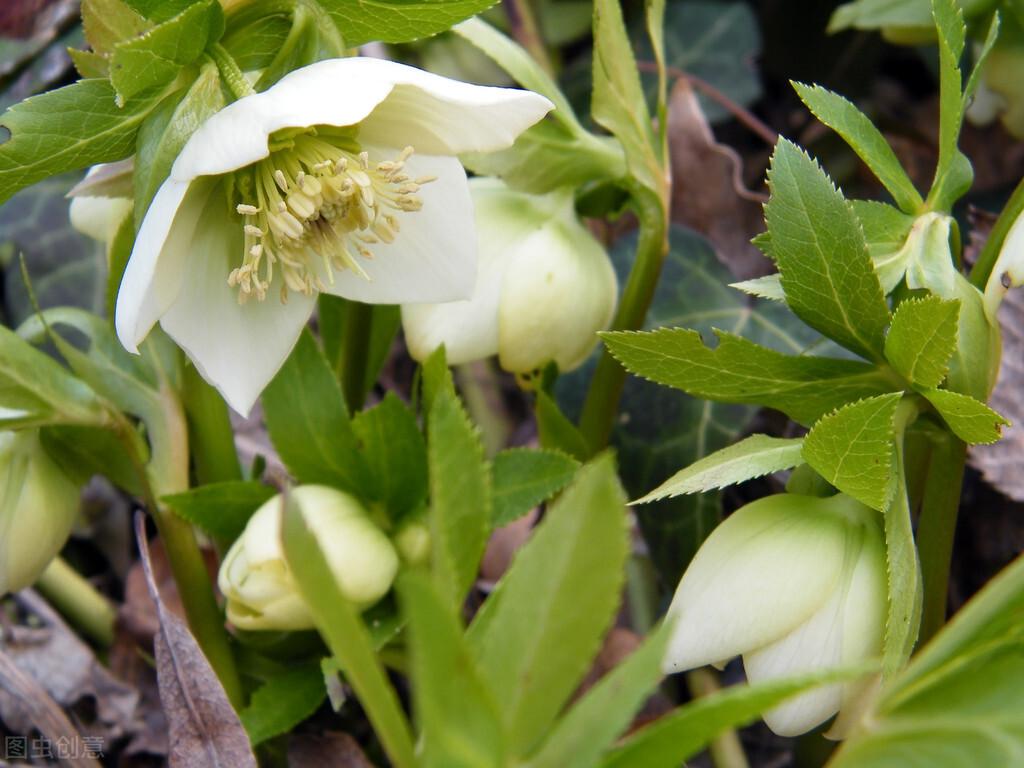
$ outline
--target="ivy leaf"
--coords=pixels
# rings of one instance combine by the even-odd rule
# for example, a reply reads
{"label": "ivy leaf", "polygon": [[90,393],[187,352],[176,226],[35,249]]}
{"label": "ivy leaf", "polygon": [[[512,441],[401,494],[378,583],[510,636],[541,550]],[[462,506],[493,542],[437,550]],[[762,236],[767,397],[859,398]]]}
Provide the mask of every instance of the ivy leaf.
{"label": "ivy leaf", "polygon": [[557,451],[515,448],[501,451],[494,457],[492,470],[493,486],[493,501],[492,524],[495,528],[502,526],[525,514],[536,505],[549,498],[563,488],[572,478],[580,463],[574,459]]}
{"label": "ivy leaf", "polygon": [[892,496],[894,477],[892,459],[895,412],[903,393],[891,393],[851,403],[820,419],[805,437],[803,447],[803,456],[813,469],[842,491],[876,510],[884,510]]}
{"label": "ivy leaf", "polygon": [[922,393],[939,412],[952,431],[965,442],[969,444],[989,444],[998,441],[1001,436],[1001,427],[1011,425],[1008,420],[985,404],[968,395],[947,390],[933,389]]}
{"label": "ivy leaf", "polygon": [[709,491],[793,467],[803,462],[801,454],[802,438],[784,439],[758,434],[746,438],[733,445],[715,452],[697,461],[675,474],[656,489],[634,503],[645,503],[668,497]]}
{"label": "ivy leaf", "polygon": [[911,383],[924,388],[936,388],[947,376],[949,361],[956,349],[960,307],[960,302],[956,300],[948,301],[936,296],[929,296],[919,299],[909,299],[900,304],[893,315],[893,321],[885,342],[885,355],[894,368]]}
{"label": "ivy leaf", "polygon": [[769,174],[771,196],[766,206],[766,219],[771,239],[771,255],[778,265],[787,302],[798,316],[821,333],[868,359],[881,359],[885,329],[889,323],[889,312],[869,255],[863,230],[852,207],[817,163],[792,142],[781,138],[775,149]]}
{"label": "ivy leaf", "polygon": [[123,105],[128,99],[149,88],[165,84],[174,79],[182,67],[192,63],[203,53],[208,44],[219,38],[224,28],[223,12],[218,0],[204,0],[190,6],[177,15],[159,24],[138,37],[115,44],[110,61],[110,80],[117,93],[118,104]]}
{"label": "ivy leaf", "polygon": [[403,43],[432,36],[449,29],[460,22],[490,8],[497,0],[430,0],[418,2],[408,2],[404,0],[319,0],[319,5],[331,16],[342,35],[347,46],[354,47],[367,42]]}
{"label": "ivy leaf", "polygon": [[580,470],[573,483],[552,507],[472,624],[467,636],[485,682],[500,702],[512,757],[525,755],[544,736],[588,669],[618,606],[628,548],[624,498],[610,455],[606,454]]}
{"label": "ivy leaf", "polygon": [[779,410],[802,424],[811,424],[822,415],[851,401],[893,390],[895,386],[878,368],[860,362],[809,356],[790,356],[760,346],[733,334],[717,331],[718,345],[713,348],[705,345],[697,331],[674,328],[663,328],[652,332],[608,332],[601,334],[612,354],[632,373],[662,384],[675,387],[697,397],[724,402],[758,404]]}
{"label": "ivy leaf", "polygon": [[10,132],[10,139],[0,144],[0,204],[19,190],[47,177],[95,164],[120,160],[133,153],[136,134],[141,123],[165,94],[156,89],[140,94],[122,109],[116,106],[114,89],[106,79],[87,79],[25,100],[7,110],[0,118],[0,124]]}
{"label": "ivy leaf", "polygon": [[915,213],[922,206],[923,201],[890,145],[868,117],[842,96],[816,85],[809,86],[795,81],[792,85],[804,103],[820,121],[837,132],[871,170],[893,197],[900,209],[909,214]]}
{"label": "ivy leaf", "polygon": [[443,389],[435,398],[428,417],[428,459],[430,486],[429,522],[433,552],[432,561],[436,584],[454,605],[461,604],[476,575],[491,528],[491,501],[488,469],[479,436],[457,398]]}
{"label": "ivy leaf", "polygon": [[180,516],[224,544],[230,544],[241,534],[252,514],[275,494],[275,489],[257,482],[232,481],[204,485],[182,493],[164,496],[161,500]]}

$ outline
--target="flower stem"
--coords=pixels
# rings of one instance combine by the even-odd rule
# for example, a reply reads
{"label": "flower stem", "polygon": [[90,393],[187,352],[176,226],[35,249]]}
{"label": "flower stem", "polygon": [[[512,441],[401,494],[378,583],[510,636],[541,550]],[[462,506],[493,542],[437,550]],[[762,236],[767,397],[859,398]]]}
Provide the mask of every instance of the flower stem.
{"label": "flower stem", "polygon": [[346,403],[352,413],[361,409],[365,401],[367,370],[369,359],[369,349],[373,320],[373,306],[355,301],[349,301],[345,315],[341,351],[341,384]]}
{"label": "flower stem", "polygon": [[917,541],[921,566],[924,598],[920,633],[918,643],[920,647],[945,624],[949,575],[955,530],[959,507],[966,455],[966,444],[951,434],[944,433],[933,439],[933,446],[928,467],[917,531]]}
{"label": "flower stem", "polygon": [[538,24],[531,0],[504,0],[503,4],[513,37],[549,75],[554,75],[554,68]]}
{"label": "flower stem", "polygon": [[[667,217],[661,201],[651,194],[638,196],[641,223],[636,255],[613,325],[614,330],[636,330],[641,328],[650,307],[668,248]],[[617,409],[626,377],[625,369],[604,349],[599,360],[584,402],[579,428],[592,451],[599,452],[608,444],[617,413]]]}
{"label": "flower stem", "polygon": [[[742,745],[737,734],[734,729],[726,729],[711,741],[708,747],[713,762],[717,768],[748,768],[749,764]],[[705,667],[692,670],[686,674],[687,685],[694,698],[702,698],[718,692],[721,688],[717,675],[712,669]]]}
{"label": "flower stem", "polygon": [[189,432],[189,440],[196,477],[200,484],[219,482],[237,481],[242,479],[242,471],[234,441],[234,436],[226,404],[217,391],[204,380],[193,366],[186,366],[183,375],[183,396]]}
{"label": "flower stem", "polygon": [[221,44],[216,43],[208,49],[209,56],[214,60],[223,79],[236,100],[255,94],[256,92],[244,75],[232,56]]}
{"label": "flower stem", "polygon": [[113,606],[93,585],[59,557],[55,557],[37,581],[35,587],[68,621],[103,648],[107,648],[113,643],[116,612]]}

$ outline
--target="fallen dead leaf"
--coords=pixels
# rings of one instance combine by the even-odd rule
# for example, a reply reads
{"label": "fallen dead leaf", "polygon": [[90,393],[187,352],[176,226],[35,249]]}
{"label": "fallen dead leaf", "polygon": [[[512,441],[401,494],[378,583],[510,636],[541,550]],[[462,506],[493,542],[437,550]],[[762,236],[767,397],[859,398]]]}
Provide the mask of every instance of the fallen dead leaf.
{"label": "fallen dead leaf", "polygon": [[154,640],[160,696],[168,722],[170,750],[169,763],[172,768],[256,768],[257,764],[246,733],[212,668],[182,620],[164,605],[153,571],[146,536],[144,519],[140,512],[136,519],[136,528],[142,561],[151,596],[155,604],[160,626]]}
{"label": "fallen dead leaf", "polygon": [[481,562],[480,571],[480,586],[486,591],[492,589],[508,569],[517,551],[528,541],[540,512],[535,509],[525,515],[495,530],[492,534]]}

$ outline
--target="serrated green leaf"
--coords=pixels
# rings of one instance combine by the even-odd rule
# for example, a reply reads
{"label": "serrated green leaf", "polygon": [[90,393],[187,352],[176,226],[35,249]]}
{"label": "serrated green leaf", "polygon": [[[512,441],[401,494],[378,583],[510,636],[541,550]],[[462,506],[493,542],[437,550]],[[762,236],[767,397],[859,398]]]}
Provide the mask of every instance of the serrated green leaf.
{"label": "serrated green leaf", "polygon": [[562,452],[580,461],[586,461],[593,453],[579,429],[562,413],[557,404],[547,393],[538,390],[535,405],[535,413],[541,445],[546,449]]}
{"label": "serrated green leaf", "polygon": [[894,490],[892,455],[894,435],[894,414],[903,394],[898,392],[870,398],[849,404],[820,419],[805,437],[803,447],[803,458],[821,475],[840,490],[879,511],[887,506]]}
{"label": "serrated green leaf", "polygon": [[327,695],[320,663],[310,663],[286,670],[263,683],[253,694],[247,707],[238,714],[253,746],[290,731],[316,711]]}
{"label": "serrated green leaf", "polygon": [[911,765],[965,768],[1017,765],[1024,754],[1024,714],[1019,706],[1020,691],[1024,681],[1024,658],[1020,652],[1024,635],[1024,558],[1018,558],[973,597],[915,658],[908,667],[885,687],[868,720],[850,737],[829,764],[830,768],[902,768]]}
{"label": "serrated green leaf", "polygon": [[415,573],[408,573],[399,584],[403,614],[409,623],[412,686],[416,714],[422,741],[422,765],[428,768],[472,768],[502,765],[504,751],[502,726],[495,700],[484,684],[476,664],[466,644],[461,627],[448,600],[443,600],[430,583]]}
{"label": "serrated green leaf", "polygon": [[428,459],[430,486],[429,524],[431,532],[433,570],[436,584],[453,605],[460,605],[476,576],[491,528],[491,500],[488,469],[479,436],[457,398],[443,390],[435,398],[428,417]]}
{"label": "serrated green leaf", "polygon": [[280,14],[261,17],[250,23],[239,26],[231,25],[221,43],[243,71],[251,71],[265,69],[279,53],[287,38],[293,24],[286,14]]}
{"label": "serrated green leaf", "polygon": [[830,670],[809,675],[751,685],[734,686],[676,709],[635,733],[597,765],[601,768],[675,768],[694,756],[718,735],[727,729],[744,725],[791,697],[820,685],[857,679],[870,670],[861,669]]}
{"label": "serrated green leaf", "polygon": [[355,438],[339,384],[308,330],[303,332],[285,364],[263,392],[262,402],[270,438],[286,466],[300,483],[321,483],[334,486],[362,496],[367,475],[364,459],[357,450]]}
{"label": "serrated green leaf", "polygon": [[422,363],[420,371],[422,392],[420,406],[421,412],[425,415],[429,414],[437,397],[444,393],[456,398],[454,383],[450,368],[447,366],[445,348],[441,345]]}
{"label": "serrated green leaf", "polygon": [[825,335],[868,359],[880,359],[889,315],[880,284],[869,256],[863,229],[852,208],[819,165],[797,146],[782,138],[775,148],[769,173],[771,196],[766,206],[766,219],[771,239],[771,255],[778,265],[788,304],[799,317]]}
{"label": "serrated green leaf", "polygon": [[427,466],[426,447],[415,416],[393,392],[388,392],[380,403],[357,414],[352,423],[353,430],[360,442],[369,475],[367,490],[369,497],[383,504],[391,521],[396,524],[407,514],[425,501],[427,494]]}
{"label": "serrated green leaf", "polygon": [[933,23],[929,0],[872,0],[855,0],[842,5],[833,13],[828,26],[828,32],[834,32],[849,28],[872,30],[888,27],[901,28],[931,28]]}
{"label": "serrated green leaf", "polygon": [[911,383],[924,388],[935,388],[944,380],[948,372],[949,361],[956,349],[960,306],[959,300],[947,301],[934,295],[918,299],[909,299],[900,304],[893,315],[893,321],[885,342],[885,355],[894,368]]}
{"label": "serrated green leaf", "polygon": [[137,231],[152,200],[160,186],[166,179],[175,160],[187,141],[199,126],[225,105],[218,68],[212,62],[202,66],[198,76],[188,88],[168,96],[143,122],[138,133],[134,177],[134,218]]}
{"label": "serrated green leaf", "polygon": [[908,237],[916,219],[893,206],[876,201],[855,200],[850,202],[863,227],[874,268],[885,294],[890,294],[902,280],[906,271],[912,260],[913,254],[906,246]]}
{"label": "serrated green leaf", "polygon": [[892,196],[899,208],[909,214],[917,212],[923,204],[923,200],[911,181],[888,142],[867,116],[862,113],[855,105],[843,97],[819,86],[794,82],[793,86],[804,103],[820,121],[837,132],[871,170]]}
{"label": "serrated green leaf", "polygon": [[308,606],[318,629],[359,700],[393,765],[397,768],[413,768],[416,764],[410,728],[397,696],[377,655],[370,633],[354,607],[341,591],[309,526],[299,505],[286,498],[284,515],[282,543],[286,561],[300,593]]}
{"label": "serrated green leaf", "polygon": [[402,43],[429,37],[449,29],[463,20],[482,12],[493,6],[496,0],[421,0],[417,3],[403,0],[319,0],[319,4],[333,19],[344,39],[345,44],[350,47],[373,41],[389,43]]}
{"label": "serrated green leaf", "polygon": [[985,69],[985,65],[999,37],[1001,20],[998,10],[993,15],[985,38],[980,49],[975,51],[974,62],[968,81],[964,89],[962,107],[965,112],[971,102],[981,82],[981,76]]}
{"label": "serrated green leaf", "polygon": [[525,514],[539,503],[548,499],[564,487],[572,478],[580,463],[573,458],[558,451],[514,448],[500,452],[494,457],[492,469],[493,501],[492,526],[496,528],[504,525]]}
{"label": "serrated green leaf", "polygon": [[780,274],[776,273],[730,284],[731,287],[758,298],[781,302],[785,302],[785,293],[782,287]]}
{"label": "serrated green leaf", "polygon": [[476,618],[467,635],[486,683],[501,703],[511,755],[523,756],[535,748],[588,669],[618,605],[628,547],[623,495],[609,454],[583,467],[570,487],[559,497]]}
{"label": "serrated green leaf", "polygon": [[10,130],[10,139],[0,144],[0,204],[18,191],[46,177],[96,164],[123,159],[133,153],[136,134],[141,123],[164,95],[152,90],[140,95],[123,108],[116,107],[114,89],[106,79],[88,79],[28,99],[10,108],[0,118],[0,125]]}
{"label": "serrated green leaf", "polygon": [[946,390],[932,389],[921,392],[938,411],[949,427],[960,439],[969,444],[987,444],[997,442],[1001,437],[1002,426],[1010,426],[1010,422],[985,404],[968,395]]}
{"label": "serrated green leaf", "polygon": [[202,0],[191,5],[175,16],[159,24],[136,38],[120,42],[115,45],[110,61],[110,78],[120,104],[147,89],[165,84],[174,79],[182,68],[198,59],[209,43],[215,41],[223,31],[224,21],[220,3],[216,0]]}
{"label": "serrated green leaf", "polygon": [[174,512],[223,544],[230,544],[241,534],[252,514],[275,494],[275,489],[257,482],[240,482],[231,481],[204,485],[182,493],[164,496],[161,500],[169,506]]}
{"label": "serrated green leaf", "polygon": [[661,664],[671,633],[671,625],[663,625],[646,637],[644,644],[602,678],[559,722],[543,745],[527,764],[531,768],[590,768],[598,763],[600,757],[630,723],[634,715],[662,677]]}
{"label": "serrated green leaf", "polygon": [[801,455],[802,438],[784,439],[758,434],[746,438],[733,445],[715,452],[682,469],[656,489],[634,503],[645,503],[667,497],[703,492],[724,487],[793,467],[803,462]]}
{"label": "serrated green leaf", "polygon": [[717,331],[718,345],[712,348],[705,345],[699,333],[693,330],[664,328],[651,332],[609,332],[602,335],[611,353],[632,373],[662,384],[675,387],[697,397],[724,402],[759,404],[781,411],[800,423],[811,424],[822,415],[851,401],[893,390],[898,386],[875,367],[857,361],[786,355],[762,347],[733,334]]}
{"label": "serrated green leaf", "polygon": [[[122,0],[83,0],[81,7],[82,23],[85,37],[94,54],[103,60],[104,64],[118,42],[134,38],[144,33],[151,25],[144,17]],[[77,54],[89,53],[76,50]]]}
{"label": "serrated green leaf", "polygon": [[153,22],[159,23],[171,19],[190,7],[202,1],[200,0],[123,0],[140,14]]}
{"label": "serrated green leaf", "polygon": [[966,32],[962,11],[956,0],[932,0],[932,9],[938,36],[940,88],[939,127],[939,155],[935,176],[928,200],[932,210],[949,211],[954,202],[969,189],[973,180],[973,170],[970,162],[957,146],[965,110],[959,63],[965,46]]}
{"label": "serrated green leaf", "polygon": [[898,435],[891,449],[892,464],[895,468],[895,480],[891,500],[884,511],[884,526],[886,550],[888,601],[882,653],[882,676],[886,681],[904,667],[912,652],[919,634],[923,602],[923,587],[918,554],[915,543],[906,478],[904,439],[902,435]]}

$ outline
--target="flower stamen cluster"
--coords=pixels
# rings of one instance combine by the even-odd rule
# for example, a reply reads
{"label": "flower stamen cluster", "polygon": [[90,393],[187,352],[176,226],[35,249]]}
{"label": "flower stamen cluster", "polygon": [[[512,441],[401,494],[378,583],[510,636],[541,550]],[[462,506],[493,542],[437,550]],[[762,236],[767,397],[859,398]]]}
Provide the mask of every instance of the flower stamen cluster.
{"label": "flower stamen cluster", "polygon": [[277,268],[281,273],[280,301],[286,304],[290,290],[308,295],[325,289],[324,278],[333,285],[335,271],[349,270],[369,281],[369,277],[356,258],[374,258],[367,245],[393,242],[400,229],[398,213],[418,212],[422,207],[419,189],[436,178],[430,176],[411,178],[403,169],[415,150],[409,145],[394,159],[371,162],[369,154],[348,138],[320,134],[314,129],[277,141],[275,150],[266,158],[236,173],[234,189],[238,200],[234,210],[243,218],[244,252],[242,265],[229,272],[228,286],[238,289],[238,300],[242,305],[251,298],[264,301]]}

